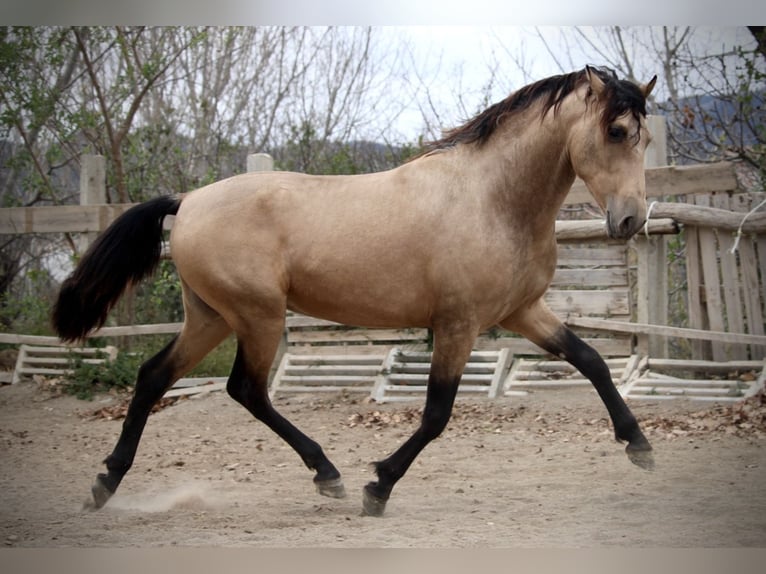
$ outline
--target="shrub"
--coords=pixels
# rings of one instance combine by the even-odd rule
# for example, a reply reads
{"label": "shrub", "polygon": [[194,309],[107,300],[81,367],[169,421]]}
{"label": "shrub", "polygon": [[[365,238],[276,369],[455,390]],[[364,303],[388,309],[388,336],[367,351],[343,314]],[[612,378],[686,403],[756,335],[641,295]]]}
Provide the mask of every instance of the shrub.
{"label": "shrub", "polygon": [[120,353],[113,361],[109,360],[99,364],[87,363],[80,357],[73,357],[70,362],[72,371],[63,387],[65,392],[83,400],[92,400],[96,393],[111,390],[123,391],[133,387],[137,371],[142,361],[142,355],[133,353]]}

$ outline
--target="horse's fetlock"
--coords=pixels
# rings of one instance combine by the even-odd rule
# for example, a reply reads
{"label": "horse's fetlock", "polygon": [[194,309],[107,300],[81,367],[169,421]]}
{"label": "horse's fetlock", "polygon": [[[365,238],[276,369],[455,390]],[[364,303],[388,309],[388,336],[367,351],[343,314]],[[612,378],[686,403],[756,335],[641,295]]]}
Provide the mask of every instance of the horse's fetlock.
{"label": "horse's fetlock", "polygon": [[132,465],[132,461],[128,460],[123,460],[118,458],[113,455],[109,455],[103,462],[111,474],[116,474],[123,475],[128,472]]}

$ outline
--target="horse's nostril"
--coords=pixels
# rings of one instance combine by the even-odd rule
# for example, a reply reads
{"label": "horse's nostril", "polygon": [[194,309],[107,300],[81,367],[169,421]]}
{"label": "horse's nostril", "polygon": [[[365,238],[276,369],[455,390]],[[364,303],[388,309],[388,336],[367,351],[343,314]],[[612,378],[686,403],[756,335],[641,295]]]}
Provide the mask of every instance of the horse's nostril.
{"label": "horse's nostril", "polygon": [[615,239],[626,239],[632,236],[636,232],[637,228],[636,224],[637,218],[633,215],[626,215],[619,220],[615,217],[613,218],[611,213],[607,212],[607,227],[609,237]]}
{"label": "horse's nostril", "polygon": [[630,234],[633,228],[634,216],[626,216],[620,221],[619,226],[619,231],[622,236],[626,236]]}

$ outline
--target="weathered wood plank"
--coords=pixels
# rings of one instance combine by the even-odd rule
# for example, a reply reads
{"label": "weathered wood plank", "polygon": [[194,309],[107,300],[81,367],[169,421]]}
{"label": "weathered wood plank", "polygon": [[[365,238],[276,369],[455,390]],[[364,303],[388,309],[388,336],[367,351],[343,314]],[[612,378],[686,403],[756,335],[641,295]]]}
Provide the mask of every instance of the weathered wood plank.
{"label": "weathered wood plank", "polygon": [[[646,169],[646,192],[648,198],[655,197],[683,195],[690,195],[702,192],[729,191],[737,189],[738,185],[733,163],[726,162],[693,165],[687,166],[668,166]],[[582,181],[577,179],[572,187],[565,201],[565,205],[591,203],[595,202]]]}
{"label": "weathered wood plank", "polygon": [[557,251],[557,265],[560,267],[625,266],[626,262],[626,244],[623,242],[618,244],[612,243],[588,245],[577,244],[573,245],[569,244],[559,244]]}
{"label": "weathered wood plank", "polygon": [[504,379],[511,367],[513,360],[513,355],[509,349],[502,349],[499,354],[494,374],[490,384],[488,395],[490,399],[496,398],[501,392]]}
{"label": "weathered wood plank", "polygon": [[168,398],[186,396],[206,393],[224,390],[226,387],[226,378],[215,377],[211,378],[207,378],[202,382],[193,386],[186,386],[174,387],[167,391],[163,397]]}
{"label": "weathered wood plank", "polygon": [[757,236],[757,248],[758,264],[761,271],[761,290],[762,312],[765,318],[766,316],[766,234]]}
{"label": "weathered wood plank", "polygon": [[[762,311],[762,304],[760,296],[758,265],[755,249],[755,238],[748,236],[743,236],[738,247],[739,251],[743,289],[745,316],[744,320],[749,334],[764,335],[764,317]],[[766,356],[766,347],[755,346],[751,348],[751,356]],[[766,273],[766,269],[762,269],[762,273]]]}
{"label": "weathered wood plank", "polygon": [[724,394],[732,390],[730,386],[704,387],[686,387],[681,388],[667,387],[656,385],[637,384],[633,388],[634,393],[660,393],[670,395],[715,395]]}
{"label": "weathered wood plank", "polygon": [[289,370],[290,376],[319,375],[325,376],[340,377],[344,376],[353,377],[372,377],[376,376],[379,369],[379,365],[354,365],[348,364],[326,365],[298,365],[291,363]]}
{"label": "weathered wood plank", "polygon": [[[73,358],[69,356],[55,357],[50,357],[28,356],[26,360],[26,365],[36,365],[40,366],[45,365],[52,366],[59,365],[68,366]],[[86,364],[101,364],[105,360],[102,358],[83,358],[79,360]]]}
{"label": "weathered wood plank", "polygon": [[378,367],[386,355],[382,355],[369,353],[362,355],[292,355],[290,359],[290,364],[293,367],[304,367],[302,366],[312,367],[318,365],[331,365],[335,364],[350,365],[364,365],[368,367]]}
{"label": "weathered wood plank", "polygon": [[65,232],[97,232],[103,230],[113,220],[132,206],[132,204],[107,204],[86,206],[76,205],[5,208],[0,209],[0,234],[56,233]]}
{"label": "weathered wood plank", "polygon": [[317,345],[304,343],[305,344],[294,344],[289,346],[289,352],[293,354],[321,357],[328,353],[330,354],[365,355],[372,353],[378,354],[387,352],[393,346],[403,347],[414,350],[424,350],[428,347],[426,343],[417,341],[412,342],[400,341],[402,342],[389,341],[373,344],[365,344],[347,345],[342,343]]}
{"label": "weathered wood plank", "polygon": [[[506,336],[493,337],[485,334],[480,336],[475,343],[475,349],[499,351],[506,348],[516,356],[541,355],[546,356],[547,352],[525,338]],[[582,336],[583,340],[605,357],[630,355],[632,351],[632,343],[629,335],[621,336],[613,334],[607,337],[594,337]]]}
{"label": "weathered wood plank", "polygon": [[574,269],[564,268],[558,268],[555,273],[551,285],[553,287],[559,287],[563,286],[572,287],[601,287],[628,286],[628,277],[627,266],[615,267],[599,269],[585,268]]}
{"label": "weathered wood plank", "polygon": [[[757,237],[756,233],[742,233],[738,246],[744,308],[744,322],[747,328],[747,332],[754,334],[764,334],[764,315],[762,306],[761,295],[761,289],[759,283],[759,274],[766,274],[766,267],[759,273],[758,260],[756,251]],[[765,194],[740,193],[733,195],[730,199],[730,209],[744,216],[763,201]],[[766,348],[754,346],[750,348],[751,357],[761,357],[766,356]]]}
{"label": "weathered wood plank", "polygon": [[724,207],[723,199],[727,194],[713,196],[719,198],[719,204],[712,207],[700,204],[656,202],[652,209],[650,221],[670,219],[682,224],[703,227],[711,227],[730,232],[737,231],[741,224],[743,232],[752,232],[761,233],[766,232],[766,212],[754,213],[743,222],[745,214],[741,214]]}
{"label": "weathered wood plank", "polygon": [[544,296],[545,301],[554,312],[563,314],[572,313],[583,315],[618,316],[630,316],[629,295],[627,289],[614,290],[559,290],[551,289]]}
{"label": "weathered wood plank", "polygon": [[[684,231],[686,238],[686,261],[687,283],[687,305],[689,326],[694,329],[703,330],[706,324],[706,314],[702,305],[701,292],[702,287],[701,258],[699,247],[699,235],[697,227],[687,227]],[[700,358],[713,358],[709,343],[701,340],[692,340],[692,356]]]}
{"label": "weathered wood plank", "polygon": [[21,344],[40,345],[65,346],[65,343],[61,341],[58,337],[50,336],[28,335],[4,333],[0,333],[0,344],[23,345]]}
{"label": "weathered wood plank", "polygon": [[286,327],[289,329],[297,329],[317,327],[344,327],[342,324],[327,320],[305,315],[288,312],[286,319]]}
{"label": "weathered wood plank", "polygon": [[[702,273],[704,282],[705,302],[710,331],[726,332],[724,317],[724,304],[721,292],[721,283],[718,264],[718,244],[715,230],[708,228],[702,228],[698,229],[702,268]],[[718,340],[711,340],[712,355],[714,359],[722,361],[727,359],[726,347]],[[695,201],[698,205],[709,206],[710,198],[706,196],[696,196]]]}
{"label": "weathered wood plank", "polygon": [[[638,322],[656,324],[668,324],[668,283],[667,250],[666,242],[664,237],[646,237],[641,234],[635,241],[638,262],[637,267],[637,279],[636,314]],[[655,335],[639,335],[637,345],[641,353],[653,356],[668,356],[668,345],[667,340]]]}
{"label": "weathered wood plank", "polygon": [[49,346],[34,346],[26,345],[25,347],[26,351],[38,355],[69,356],[73,351],[82,356],[99,355],[111,352],[111,348],[84,347],[58,346],[51,347]]}
{"label": "weathered wood plank", "polygon": [[[721,270],[723,299],[725,306],[725,316],[727,324],[726,330],[730,332],[741,333],[745,332],[739,268],[737,264],[737,255],[731,252],[734,245],[734,238],[732,234],[727,232],[722,229],[718,229],[717,233],[719,245],[719,261]],[[713,206],[729,213],[730,204],[728,195],[724,193],[713,194],[712,201]],[[744,359],[747,355],[747,349],[743,346],[735,346],[727,349],[730,359]]]}
{"label": "weathered wood plank", "polygon": [[722,379],[670,379],[658,378],[656,379],[640,379],[638,383],[650,384],[655,387],[662,388],[668,388],[693,385],[707,388],[728,389],[734,387],[743,386],[739,381]]}
{"label": "weathered wood plank", "polygon": [[282,376],[282,383],[294,383],[302,385],[324,385],[328,383],[343,383],[344,386],[366,386],[368,389],[372,383],[374,376],[369,376],[365,377],[361,376],[343,375],[290,375],[286,374]]}
{"label": "weathered wood plank", "polygon": [[157,334],[173,334],[179,332],[184,323],[162,323],[160,324],[140,325],[122,326],[104,327],[88,335],[89,338],[95,337],[120,336],[152,335]]}
{"label": "weathered wood plank", "polygon": [[[560,220],[556,222],[555,231],[557,240],[562,241],[597,239],[607,239],[608,237],[604,220]],[[673,219],[667,218],[652,218],[648,224],[648,231],[650,235],[667,234],[677,234],[679,231],[679,227]]]}
{"label": "weathered wood plank", "polygon": [[763,360],[728,361],[720,362],[704,360],[670,359],[662,359],[649,357],[647,361],[647,366],[651,368],[674,371],[672,370],[678,370],[686,372],[696,370],[710,372],[718,372],[725,373],[738,370],[747,370],[756,369],[760,370],[763,366]]}
{"label": "weathered wood plank", "polygon": [[[162,324],[105,327],[87,335],[87,338],[119,336],[151,335],[156,334],[171,334],[179,332],[183,324],[181,323],[164,323]],[[54,346],[67,346],[67,344],[61,341],[58,337],[52,336],[40,336],[0,333],[0,343],[5,344],[24,344]]]}
{"label": "weathered wood plank", "polygon": [[[406,362],[396,361],[391,364],[390,373],[405,372],[423,374],[430,374],[431,362]],[[464,374],[479,374],[486,373],[494,369],[495,361],[482,363],[473,362],[467,363],[464,369]]]}
{"label": "weathered wood plank", "polygon": [[346,344],[354,344],[377,343],[388,341],[416,341],[425,340],[427,333],[425,329],[404,329],[400,330],[384,329],[347,329],[343,330],[288,331],[288,344],[312,344],[342,342]]}
{"label": "weathered wood plank", "polygon": [[365,393],[369,392],[369,384],[363,386],[333,385],[322,384],[318,385],[283,385],[279,387],[279,393],[286,393],[290,392],[295,393],[334,392],[361,392]]}
{"label": "weathered wood plank", "polygon": [[564,321],[568,325],[619,332],[639,334],[640,333],[661,335],[671,337],[706,340],[724,343],[750,345],[748,344],[762,345],[766,344],[766,336],[706,330],[700,330],[688,328],[644,324],[592,317],[580,317],[570,316]]}

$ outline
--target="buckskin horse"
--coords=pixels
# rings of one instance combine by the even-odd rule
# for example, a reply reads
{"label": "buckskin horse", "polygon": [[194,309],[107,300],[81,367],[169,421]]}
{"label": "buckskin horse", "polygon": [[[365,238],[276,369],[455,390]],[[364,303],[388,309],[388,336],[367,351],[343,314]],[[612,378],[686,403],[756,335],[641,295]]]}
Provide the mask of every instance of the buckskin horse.
{"label": "buckskin horse", "polygon": [[151,408],[167,390],[233,331],[237,341],[236,357],[227,384],[227,393],[287,442],[315,474],[317,492],[334,498],[346,495],[340,474],[317,444],[276,411],[268,398],[268,378],[289,310],[350,325],[386,328],[427,327],[433,331],[433,352],[423,415],[417,430],[400,448],[374,466],[377,480],[363,487],[363,514],[382,516],[390,493],[424,447],[442,433],[449,420],[464,366],[479,333],[496,325],[520,334],[552,354],[568,361],[592,382],[609,413],[617,441],[627,441],[626,452],[632,462],[648,470],[654,466],[651,446],[616,388],[602,358],[551,313],[543,299],[556,267],[555,219],[562,203],[577,175],[605,214],[608,237],[627,240],[641,228],[646,218],[644,154],[651,137],[646,127],[646,100],[657,78],[641,86],[618,78],[610,69],[587,67],[581,71],[549,77],[523,87],[429,145],[424,153],[390,171],[348,176],[317,176],[286,172],[244,173],[187,193],[156,198],[129,208],[100,235],[63,283],[51,317],[60,339],[77,342],[105,323],[106,316],[126,288],[151,274],[160,259],[164,217],[176,215],[170,236],[171,255],[180,277],[185,317],[179,335],[139,368],[135,389],[119,439],[92,488],[91,508],[101,508],[113,494],[131,466]]}

